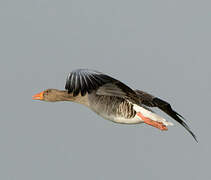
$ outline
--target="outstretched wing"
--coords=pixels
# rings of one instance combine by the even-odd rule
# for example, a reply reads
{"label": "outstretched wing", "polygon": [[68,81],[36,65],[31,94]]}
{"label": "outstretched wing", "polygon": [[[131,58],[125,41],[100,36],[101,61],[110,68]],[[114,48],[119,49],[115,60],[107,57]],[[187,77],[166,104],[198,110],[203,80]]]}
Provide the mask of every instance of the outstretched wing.
{"label": "outstretched wing", "polygon": [[72,71],[68,76],[66,82],[65,89],[68,90],[68,93],[73,93],[73,96],[77,96],[80,92],[83,97],[86,93],[90,94],[95,90],[97,95],[114,96],[120,97],[128,99],[133,102],[138,103],[139,103],[139,99],[136,93],[130,88],[126,85],[119,81],[107,75],[100,72],[94,70],[84,69],[79,69]]}
{"label": "outstretched wing", "polygon": [[178,122],[192,135],[194,139],[198,142],[196,137],[194,133],[191,131],[189,127],[182,119],[184,119],[185,118],[171,108],[171,105],[167,102],[156,97],[143,91],[138,90],[134,90],[139,98],[140,102],[145,105],[149,107],[157,107],[166,113]]}

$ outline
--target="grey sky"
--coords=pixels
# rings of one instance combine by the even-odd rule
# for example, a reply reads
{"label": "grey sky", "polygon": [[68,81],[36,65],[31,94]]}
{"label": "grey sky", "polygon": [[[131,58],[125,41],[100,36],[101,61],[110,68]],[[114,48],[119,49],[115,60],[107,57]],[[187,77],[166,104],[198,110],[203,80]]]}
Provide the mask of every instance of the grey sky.
{"label": "grey sky", "polygon": [[[61,1],[51,0],[0,0],[0,50],[1,117],[0,126],[0,180],[64,180],[71,179],[114,180],[119,179],[123,180],[134,179],[161,180],[169,179],[173,180],[184,179],[188,180],[211,179],[210,168],[210,152],[211,148],[210,135],[210,111],[211,89],[210,80],[211,72],[210,68],[211,28],[210,22],[211,14],[209,1],[181,0],[159,0],[126,1],[116,0],[83,0]],[[32,101],[31,96],[47,88],[54,88],[63,89],[68,72],[74,69],[83,67],[95,69],[111,75],[124,82],[131,87],[147,91],[170,102],[175,109],[186,118],[191,128],[197,135],[199,140],[198,145],[183,127],[162,113],[164,117],[176,124],[167,132],[161,132],[154,128],[144,125],[120,125],[112,123],[103,119],[81,105],[70,103],[51,103]]]}

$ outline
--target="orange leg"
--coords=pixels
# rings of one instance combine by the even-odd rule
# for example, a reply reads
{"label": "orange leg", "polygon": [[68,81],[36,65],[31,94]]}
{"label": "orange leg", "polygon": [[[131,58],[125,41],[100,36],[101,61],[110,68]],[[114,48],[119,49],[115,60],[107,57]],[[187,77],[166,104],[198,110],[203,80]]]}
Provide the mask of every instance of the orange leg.
{"label": "orange leg", "polygon": [[138,112],[137,114],[144,122],[145,123],[152,126],[157,128],[163,131],[168,130],[168,129],[162,122],[158,122],[144,116],[143,115],[142,113]]}

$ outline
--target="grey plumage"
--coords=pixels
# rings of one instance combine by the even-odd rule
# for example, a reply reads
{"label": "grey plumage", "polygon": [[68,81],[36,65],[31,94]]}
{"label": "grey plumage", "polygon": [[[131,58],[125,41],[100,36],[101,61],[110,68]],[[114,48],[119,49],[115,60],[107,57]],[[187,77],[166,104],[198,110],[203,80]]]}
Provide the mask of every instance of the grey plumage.
{"label": "grey plumage", "polygon": [[134,117],[136,113],[134,109],[133,110],[133,105],[126,100],[120,97],[111,96],[97,95],[94,93],[90,95],[89,94],[88,99],[92,102],[89,107],[98,114],[102,116],[107,119],[112,119],[116,117],[129,119]]}
{"label": "grey plumage", "polygon": [[179,114],[171,108],[170,104],[154,96],[143,91],[137,90],[133,90],[129,87],[118,80],[111,77],[100,72],[93,70],[83,69],[79,69],[71,72],[68,76],[66,82],[65,88],[69,93],[73,93],[74,97],[79,95],[79,92],[83,98],[83,96],[87,95],[90,106],[91,109],[105,118],[110,119],[116,117],[121,118],[125,118],[129,119],[134,117],[136,113],[133,108],[133,104],[136,104],[149,110],[153,107],[157,107],[166,113],[182,125],[194,138],[197,141],[196,137],[185,122],[181,118],[185,119]]}

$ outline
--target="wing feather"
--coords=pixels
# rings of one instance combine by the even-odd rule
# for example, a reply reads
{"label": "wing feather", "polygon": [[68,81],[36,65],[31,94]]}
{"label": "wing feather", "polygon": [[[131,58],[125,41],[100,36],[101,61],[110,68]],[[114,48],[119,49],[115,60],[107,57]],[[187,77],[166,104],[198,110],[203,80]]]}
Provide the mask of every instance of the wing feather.
{"label": "wing feather", "polygon": [[80,72],[79,71],[80,80],[80,84],[81,94],[83,97],[86,93],[86,91],[85,91],[87,88],[86,80],[84,79]]}
{"label": "wing feather", "polygon": [[76,70],[71,72],[68,76],[66,82],[65,89],[68,90],[68,93],[73,93],[73,96],[77,96],[80,92],[83,97],[87,92],[89,94],[96,90],[96,94],[101,95],[111,96],[115,96],[119,97],[126,98],[132,101],[132,102],[139,103],[139,99],[136,93],[130,88],[118,80],[115,79],[107,75],[100,72],[94,70],[82,69],[78,69]]}
{"label": "wing feather", "polygon": [[192,135],[194,139],[198,142],[196,136],[191,130],[184,120],[184,117],[172,109],[171,105],[167,102],[148,93],[143,91],[138,90],[134,90],[138,96],[141,103],[149,107],[157,107],[161,110],[167,114],[179,123]]}

